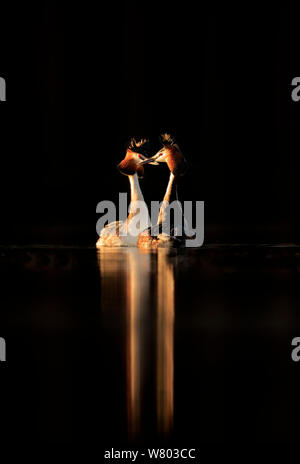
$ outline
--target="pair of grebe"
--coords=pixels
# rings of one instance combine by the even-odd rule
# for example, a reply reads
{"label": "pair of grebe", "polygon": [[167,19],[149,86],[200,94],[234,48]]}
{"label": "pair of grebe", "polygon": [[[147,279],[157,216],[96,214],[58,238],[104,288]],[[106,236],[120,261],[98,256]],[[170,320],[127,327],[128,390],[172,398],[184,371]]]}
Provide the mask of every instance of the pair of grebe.
{"label": "pair of grebe", "polygon": [[[129,214],[126,221],[117,221],[109,224],[104,227],[96,244],[97,247],[106,247],[125,246],[132,247],[137,246],[141,248],[153,248],[169,246],[184,246],[185,242],[185,235],[181,236],[177,236],[175,227],[171,231],[169,235],[164,232],[164,225],[167,219],[167,209],[175,192],[177,199],[177,181],[179,177],[184,175],[188,166],[187,162],[174,138],[168,134],[163,134],[161,137],[162,148],[153,156],[149,158],[146,157],[147,152],[148,140],[144,139],[137,141],[132,138],[127,149],[125,158],[119,163],[118,168],[122,174],[127,175],[130,183],[131,199]],[[143,178],[145,164],[156,164],[165,162],[170,170],[169,179],[167,187],[159,213],[156,226],[151,226],[150,219],[148,212],[139,183],[139,178]],[[134,221],[136,216],[140,211],[141,201],[146,212],[142,217],[143,222],[140,226],[143,231],[138,235],[134,234],[130,234],[130,226]]]}

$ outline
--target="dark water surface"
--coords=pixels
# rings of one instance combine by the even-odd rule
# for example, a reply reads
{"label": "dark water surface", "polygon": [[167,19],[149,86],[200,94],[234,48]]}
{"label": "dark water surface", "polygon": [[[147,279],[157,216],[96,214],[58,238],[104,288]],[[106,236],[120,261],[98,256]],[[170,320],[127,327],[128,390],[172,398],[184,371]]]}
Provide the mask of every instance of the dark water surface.
{"label": "dark water surface", "polygon": [[297,422],[300,412],[300,364],[291,360],[291,339],[300,335],[300,248],[293,246],[238,246],[205,246],[200,249],[142,252],[136,249],[96,250],[92,248],[37,247],[1,248],[1,288],[0,336],[5,337],[7,345],[7,362],[0,364],[2,392],[2,415],[5,419],[4,436],[49,442],[97,441],[102,448],[162,444],[196,447],[205,442],[298,441]]}

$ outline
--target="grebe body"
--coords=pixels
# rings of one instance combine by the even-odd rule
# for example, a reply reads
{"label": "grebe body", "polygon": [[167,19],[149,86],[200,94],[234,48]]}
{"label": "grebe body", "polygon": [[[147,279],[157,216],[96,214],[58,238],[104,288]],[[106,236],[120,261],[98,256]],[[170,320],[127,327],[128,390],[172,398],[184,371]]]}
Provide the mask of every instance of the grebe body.
{"label": "grebe body", "polygon": [[[168,134],[164,134],[160,136],[163,147],[154,156],[140,162],[141,165],[153,163],[165,162],[170,170],[170,174],[167,187],[159,213],[157,223],[155,227],[150,227],[141,233],[138,240],[138,247],[143,248],[178,247],[184,247],[186,238],[191,237],[188,233],[186,236],[187,225],[183,213],[182,216],[184,223],[184,230],[179,236],[176,223],[170,231],[167,230],[169,226],[167,223],[168,213],[168,209],[172,200],[178,200],[177,187],[178,178],[184,175],[188,168],[188,164],[174,138]],[[181,209],[180,203],[178,206]]]}
{"label": "grebe body", "polygon": [[125,221],[115,221],[105,226],[102,230],[96,245],[97,248],[102,247],[133,247],[137,246],[138,238],[138,233],[136,233],[136,217],[138,213],[140,222],[139,227],[141,231],[150,226],[150,220],[147,207],[145,203],[138,179],[143,177],[144,169],[140,162],[147,159],[144,154],[147,149],[146,146],[148,141],[144,139],[138,142],[132,138],[127,149],[125,158],[119,163],[118,168],[120,172],[128,177],[130,185],[131,198],[129,214]]}

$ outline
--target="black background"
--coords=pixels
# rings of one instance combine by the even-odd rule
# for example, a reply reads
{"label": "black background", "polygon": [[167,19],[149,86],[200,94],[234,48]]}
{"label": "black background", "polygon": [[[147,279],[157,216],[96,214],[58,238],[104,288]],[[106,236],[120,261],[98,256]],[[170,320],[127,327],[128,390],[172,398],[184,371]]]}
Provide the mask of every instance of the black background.
{"label": "black background", "polygon": [[[291,80],[300,75],[299,54],[299,30],[297,12],[287,9],[265,12],[261,8],[209,10],[188,4],[161,6],[124,4],[64,3],[48,1],[1,5],[0,50],[0,75],[7,81],[7,103],[0,102],[1,200],[0,244],[68,244],[93,245],[96,240],[96,204],[102,200],[117,200],[119,192],[128,191],[128,180],[115,169],[123,157],[126,140],[134,134],[156,138],[161,131],[173,132],[192,167],[182,182],[180,193],[185,200],[205,200],[205,242],[297,242],[299,234],[298,132],[300,104],[291,100]],[[262,436],[267,430],[267,438],[299,440],[297,435],[299,367],[290,360],[290,341],[298,332],[298,261],[284,260],[278,251],[270,267],[264,250],[244,261],[229,251],[222,259],[205,250],[209,257],[195,262],[188,275],[182,268],[177,311],[179,338],[179,387],[195,389],[207,377],[209,387],[203,396],[204,412],[193,405],[197,390],[178,405],[188,419],[193,408],[206,428],[206,417],[210,420],[209,436],[215,436],[215,416],[210,407],[223,409],[234,426],[225,429],[224,437],[246,434],[252,442],[257,398],[266,406],[257,422]],[[11,252],[4,248],[1,272],[1,335],[7,339],[8,363],[1,363],[1,421],[9,437],[65,441],[75,438],[99,438],[99,430],[92,425],[110,405],[105,395],[101,396],[102,374],[110,369],[112,355],[107,347],[100,367],[100,275],[93,254],[62,252]],[[198,331],[198,318],[207,308],[207,320],[214,320],[209,305],[216,298],[229,314],[222,346],[213,330]],[[142,186],[146,201],[161,199],[167,182],[168,168],[147,166]],[[221,353],[216,370],[213,357],[206,360],[206,347],[217,346]],[[194,293],[187,304],[185,290],[188,284]],[[121,388],[110,371],[115,389],[121,398]],[[233,276],[231,284],[221,282],[226,273]],[[225,385],[221,398],[217,396],[222,380]],[[238,425],[246,410],[244,430]],[[206,395],[215,396],[215,403],[206,401]],[[203,339],[205,356],[200,350]]]}
{"label": "black background", "polygon": [[[299,221],[298,200],[299,189],[297,172],[299,107],[291,99],[291,79],[299,74],[297,14],[286,9],[265,13],[262,9],[226,10],[210,11],[190,5],[154,6],[113,5],[99,7],[92,3],[81,5],[45,1],[4,7],[0,34],[1,42],[0,75],[7,80],[7,103],[1,103],[2,217],[2,243],[70,243],[91,244],[95,242],[96,204],[102,200],[117,200],[119,191],[128,191],[128,180],[117,172],[115,166],[124,157],[124,146],[128,137],[134,135],[152,136],[155,142],[158,134],[165,129],[174,133],[192,166],[181,187],[181,199],[205,201],[205,242],[217,241],[256,242],[296,241]],[[155,168],[148,166],[142,186],[146,200],[161,199],[169,174],[165,167]]]}

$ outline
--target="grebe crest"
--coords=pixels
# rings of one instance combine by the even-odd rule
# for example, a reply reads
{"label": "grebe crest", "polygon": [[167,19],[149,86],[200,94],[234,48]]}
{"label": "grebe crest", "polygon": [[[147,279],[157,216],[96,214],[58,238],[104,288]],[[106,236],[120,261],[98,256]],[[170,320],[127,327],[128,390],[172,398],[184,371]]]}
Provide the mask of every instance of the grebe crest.
{"label": "grebe crest", "polygon": [[160,142],[162,147],[153,157],[146,159],[148,160],[141,161],[140,165],[149,164],[154,161],[157,162],[164,162],[167,164],[170,171],[175,177],[179,177],[184,176],[188,168],[188,164],[180,149],[178,144],[175,139],[175,137],[167,133],[165,133],[160,136]]}
{"label": "grebe crest", "polygon": [[147,160],[146,156],[149,155],[149,140],[144,138],[138,138],[134,137],[129,140],[127,147],[125,158],[119,163],[117,167],[120,173],[127,176],[134,175],[136,172],[139,178],[143,178],[144,173],[144,169],[140,161]]}

